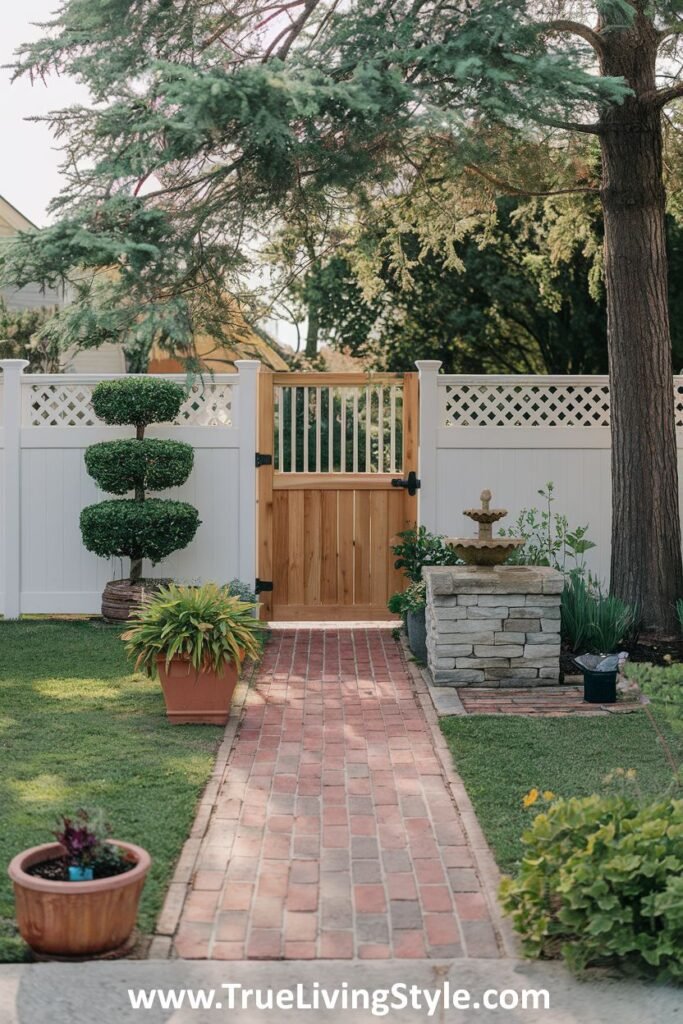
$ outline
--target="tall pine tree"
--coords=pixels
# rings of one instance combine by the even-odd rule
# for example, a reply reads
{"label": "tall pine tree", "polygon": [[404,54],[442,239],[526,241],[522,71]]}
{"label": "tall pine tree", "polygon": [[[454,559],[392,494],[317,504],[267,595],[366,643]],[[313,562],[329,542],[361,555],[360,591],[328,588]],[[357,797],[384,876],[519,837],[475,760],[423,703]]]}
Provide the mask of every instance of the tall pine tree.
{"label": "tall pine tree", "polygon": [[[593,137],[599,145],[612,403],[613,493],[612,592],[640,605],[646,625],[672,626],[674,599],[683,594],[664,219],[662,125],[665,108],[683,94],[678,76],[681,0],[352,0],[234,0],[66,0],[42,40],[23,51],[17,72],[41,76],[55,70],[77,76],[92,92],[94,105],[56,113],[51,120],[66,152],[67,186],[53,206],[59,220],[44,232],[21,238],[6,261],[6,272],[14,281],[71,279],[78,300],[51,324],[54,335],[91,344],[115,336],[133,348],[159,341],[179,347],[197,327],[220,333],[228,312],[224,288],[239,291],[246,251],[275,225],[353,196],[358,208],[420,186],[424,198],[435,188],[434,233],[449,232],[438,183],[476,172],[494,189],[505,175],[510,137],[519,149],[550,132]],[[542,192],[557,187],[552,168],[536,168],[517,189]]]}

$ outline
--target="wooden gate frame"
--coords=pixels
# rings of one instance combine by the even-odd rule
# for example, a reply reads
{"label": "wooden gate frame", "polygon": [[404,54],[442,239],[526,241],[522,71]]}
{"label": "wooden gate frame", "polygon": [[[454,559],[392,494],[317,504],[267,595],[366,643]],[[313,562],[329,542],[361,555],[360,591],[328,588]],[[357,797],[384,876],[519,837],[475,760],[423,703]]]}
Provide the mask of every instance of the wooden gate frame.
{"label": "wooden gate frame", "polygon": [[[364,380],[369,384],[380,383],[401,378],[403,383],[402,475],[407,476],[411,469],[417,474],[419,442],[419,373],[407,372],[403,374],[311,372],[274,372],[262,364],[258,377],[257,480],[257,550],[258,580],[272,581],[273,575],[274,462],[274,388],[278,384],[353,386]],[[260,617],[272,621],[274,608],[273,591],[260,591]],[[418,497],[404,494],[409,517],[417,524]],[[314,477],[320,482],[320,477],[329,475],[300,473],[302,487]],[[373,474],[343,474],[346,480],[352,477],[361,484]]]}

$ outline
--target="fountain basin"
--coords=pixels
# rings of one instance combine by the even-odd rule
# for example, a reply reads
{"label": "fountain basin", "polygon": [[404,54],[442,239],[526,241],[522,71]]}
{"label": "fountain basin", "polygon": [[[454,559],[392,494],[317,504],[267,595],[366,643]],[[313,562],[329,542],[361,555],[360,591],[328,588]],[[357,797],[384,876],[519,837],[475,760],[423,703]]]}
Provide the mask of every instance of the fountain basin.
{"label": "fountain basin", "polygon": [[447,538],[446,541],[466,564],[482,566],[494,566],[502,564],[509,558],[513,551],[524,544],[524,539],[499,537],[495,539],[485,540],[474,538]]}

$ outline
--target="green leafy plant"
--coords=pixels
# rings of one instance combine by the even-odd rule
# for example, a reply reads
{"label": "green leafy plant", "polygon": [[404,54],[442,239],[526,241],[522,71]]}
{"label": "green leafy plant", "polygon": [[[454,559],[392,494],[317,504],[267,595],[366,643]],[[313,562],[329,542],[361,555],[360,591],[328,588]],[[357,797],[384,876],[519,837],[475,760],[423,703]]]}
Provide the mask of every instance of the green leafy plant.
{"label": "green leafy plant", "polygon": [[644,709],[650,724],[656,734],[658,743],[665,755],[672,771],[675,785],[683,786],[683,770],[665,729],[658,719],[662,716],[668,727],[679,733],[683,731],[683,665],[679,663],[666,666],[656,666],[649,664],[628,662],[627,667],[628,678],[636,682],[644,698]]}
{"label": "green leafy plant", "polygon": [[388,608],[392,613],[404,616],[411,611],[417,612],[425,608],[426,604],[426,584],[424,579],[416,583],[412,583],[405,591],[394,593],[389,599],[388,604]]}
{"label": "green leafy plant", "polygon": [[173,584],[160,588],[144,601],[132,618],[130,626],[122,636],[128,653],[135,658],[135,668],[157,676],[157,658],[165,656],[167,667],[175,656],[186,659],[196,671],[210,667],[217,671],[227,662],[232,662],[239,670],[245,658],[257,658],[262,648],[264,627],[254,616],[255,605],[229,593],[227,588],[209,582],[199,587],[181,586]]}
{"label": "green leafy plant", "polygon": [[242,601],[255,606],[258,602],[258,597],[252,586],[234,577],[225,587],[230,595],[238,597]]}
{"label": "green leafy plant", "polygon": [[580,798],[556,799],[548,793],[547,806],[522,837],[525,851],[517,877],[504,879],[501,888],[502,909],[510,915],[528,956],[539,957],[561,954],[573,970],[580,971],[592,964],[616,962],[625,970],[665,980],[683,980],[683,801],[669,798],[644,805],[627,795],[594,795]]}
{"label": "green leafy plant", "polygon": [[583,650],[593,653],[610,653],[616,651],[621,643],[634,637],[637,630],[638,614],[636,609],[615,597],[605,596],[585,579],[577,569],[568,574],[561,599],[561,619],[563,636],[569,643],[573,651]]}
{"label": "green leafy plant", "polygon": [[402,531],[398,535],[399,543],[392,545],[392,551],[395,557],[394,567],[403,571],[404,575],[413,582],[420,582],[423,566],[446,565],[454,565],[459,563],[459,559],[451,547],[447,544],[442,536],[434,535],[423,526]]}
{"label": "green leafy plant", "polygon": [[590,642],[596,653],[608,653],[615,652],[621,643],[632,639],[637,631],[638,614],[637,609],[614,596],[605,596],[599,593],[592,603],[592,614],[590,626]]}
{"label": "green leafy plant", "polygon": [[185,398],[184,390],[177,383],[159,378],[140,376],[100,382],[92,392],[92,405],[96,415],[110,425],[130,424],[136,428],[136,438],[103,442],[90,446],[85,453],[86,470],[102,490],[118,496],[133,492],[135,497],[104,501],[84,508],[79,519],[85,547],[102,557],[130,557],[130,580],[141,580],[143,559],[148,558],[154,565],[175,551],[186,547],[194,537],[200,522],[197,510],[186,502],[146,497],[147,492],[181,485],[186,481],[193,467],[194,453],[191,445],[175,440],[147,439],[144,435],[146,425],[175,419]]}
{"label": "green leafy plant", "polygon": [[570,571],[586,575],[585,554],[597,545],[587,537],[588,525],[570,528],[567,517],[552,510],[552,503],[556,500],[554,482],[548,482],[545,488],[538,489],[538,494],[546,501],[543,509],[533,508],[522,510],[514,524],[506,529],[501,529],[500,536],[524,538],[525,544],[513,552],[508,560],[509,564],[550,566],[565,574]]}
{"label": "green leafy plant", "polygon": [[675,603],[676,613],[681,633],[683,634],[683,598],[679,598]]}
{"label": "green leafy plant", "polygon": [[92,868],[94,878],[102,878],[123,873],[133,867],[133,862],[128,859],[118,847],[109,841],[112,835],[112,828],[100,808],[92,809],[79,808],[74,814],[60,814],[58,828],[53,832],[54,838],[66,848],[65,859],[69,866],[85,869]]}
{"label": "green leafy plant", "polygon": [[573,651],[578,651],[590,643],[591,627],[591,617],[593,601],[585,581],[579,574],[572,574],[566,581],[561,597],[561,627],[564,638],[568,640]]}

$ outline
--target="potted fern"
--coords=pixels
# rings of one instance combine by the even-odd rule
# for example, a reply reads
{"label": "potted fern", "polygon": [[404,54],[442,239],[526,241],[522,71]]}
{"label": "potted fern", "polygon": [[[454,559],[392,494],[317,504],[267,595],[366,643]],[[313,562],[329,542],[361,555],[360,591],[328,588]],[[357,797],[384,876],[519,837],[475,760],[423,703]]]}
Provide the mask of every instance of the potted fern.
{"label": "potted fern", "polygon": [[198,587],[170,584],[162,587],[145,599],[130,621],[130,627],[123,635],[128,653],[135,658],[135,668],[160,679],[166,704],[168,720],[175,723],[225,724],[229,717],[231,700],[244,660],[257,658],[261,652],[265,628],[254,616],[255,605],[231,593],[230,588],[208,583]]}

